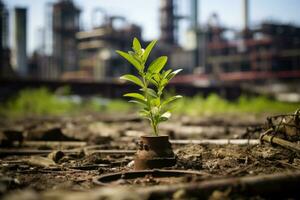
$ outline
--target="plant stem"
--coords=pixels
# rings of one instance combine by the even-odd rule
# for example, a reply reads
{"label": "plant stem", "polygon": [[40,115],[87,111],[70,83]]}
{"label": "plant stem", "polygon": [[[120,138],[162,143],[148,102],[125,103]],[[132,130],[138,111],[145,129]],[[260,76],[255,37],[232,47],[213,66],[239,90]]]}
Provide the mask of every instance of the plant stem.
{"label": "plant stem", "polygon": [[151,124],[154,131],[154,135],[157,136],[158,136],[158,131],[157,124],[154,124],[156,123],[151,121]]}
{"label": "plant stem", "polygon": [[158,130],[157,125],[155,121],[155,118],[152,112],[152,110],[153,110],[151,105],[150,100],[148,97],[148,92],[147,94],[148,87],[148,83],[145,77],[144,73],[143,72],[142,77],[144,85],[144,93],[147,100],[148,106],[150,113],[150,120],[151,118],[150,122],[154,132],[155,137],[156,136],[158,136]]}

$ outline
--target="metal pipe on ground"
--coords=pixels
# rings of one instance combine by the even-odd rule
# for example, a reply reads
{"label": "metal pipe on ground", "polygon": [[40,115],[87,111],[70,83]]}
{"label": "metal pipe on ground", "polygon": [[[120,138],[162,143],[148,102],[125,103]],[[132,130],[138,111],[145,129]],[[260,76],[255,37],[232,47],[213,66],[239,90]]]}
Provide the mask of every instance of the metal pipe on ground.
{"label": "metal pipe on ground", "polygon": [[262,134],[261,139],[263,141],[265,141],[271,144],[275,144],[287,149],[291,150],[297,153],[300,153],[300,147],[299,145],[288,141],[275,136],[274,135]]}
{"label": "metal pipe on ground", "polygon": [[148,199],[158,199],[162,197],[169,197],[173,195],[176,191],[182,190],[189,197],[196,197],[199,199],[205,199],[209,198],[212,193],[216,190],[223,191],[230,189],[230,194],[238,194],[250,196],[256,196],[258,195],[270,197],[292,197],[296,196],[300,194],[299,186],[300,182],[300,171],[295,173],[286,173],[266,175],[262,175],[249,177],[233,178],[228,178],[215,180],[211,180],[186,184],[170,185],[161,185],[137,189],[138,193],[143,194],[149,194],[150,198]]}

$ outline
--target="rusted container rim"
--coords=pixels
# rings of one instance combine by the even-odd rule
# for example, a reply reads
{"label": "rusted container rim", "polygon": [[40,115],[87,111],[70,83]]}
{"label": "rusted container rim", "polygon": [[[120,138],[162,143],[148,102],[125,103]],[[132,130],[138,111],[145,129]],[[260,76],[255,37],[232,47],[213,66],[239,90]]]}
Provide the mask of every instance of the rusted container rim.
{"label": "rusted container rim", "polygon": [[151,135],[143,135],[139,137],[142,139],[151,140],[149,141],[154,140],[159,140],[157,139],[162,140],[169,140],[169,136],[167,135],[161,135],[157,136]]}
{"label": "rusted container rim", "polygon": [[144,138],[169,138],[169,136],[167,135],[157,135],[159,136],[151,135],[143,135],[139,137]]}
{"label": "rusted container rim", "polygon": [[131,179],[142,178],[146,176],[146,175],[150,175],[155,178],[170,177],[180,177],[188,175],[192,175],[201,176],[204,174],[202,173],[197,171],[183,170],[161,170],[156,169],[152,170],[138,170],[126,172],[121,172],[108,174],[101,176],[96,177],[93,179],[93,183],[97,185],[109,185],[111,182],[116,181],[120,179]]}

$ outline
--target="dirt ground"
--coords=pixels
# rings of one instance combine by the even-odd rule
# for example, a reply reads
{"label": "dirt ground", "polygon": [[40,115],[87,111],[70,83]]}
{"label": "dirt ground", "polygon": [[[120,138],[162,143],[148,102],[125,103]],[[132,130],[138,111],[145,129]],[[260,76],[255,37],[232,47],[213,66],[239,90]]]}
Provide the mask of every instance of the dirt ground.
{"label": "dirt ground", "polygon": [[[198,176],[185,176],[173,178],[155,178],[147,176],[131,180],[119,180],[107,186],[100,186],[95,183],[95,179],[100,176],[111,173],[133,171],[133,159],[139,136],[150,132],[147,122],[142,121],[134,115],[119,116],[101,115],[86,115],[78,117],[59,117],[31,118],[15,121],[2,120],[0,125],[1,131],[0,139],[1,143],[0,178],[0,194],[2,199],[32,199],[149,199],[149,196],[141,194],[134,189],[158,185],[200,183],[207,180],[215,180],[233,177],[243,177],[282,173],[295,173],[300,171],[300,160],[298,155],[289,150],[266,143],[252,145],[248,144],[242,145],[227,144],[223,145],[209,144],[173,144],[173,149],[177,157],[176,165],[167,169],[174,170],[181,170],[196,171]],[[161,134],[168,134],[172,140],[179,140],[192,139],[196,140],[207,139],[259,139],[259,131],[250,131],[257,130],[265,123],[265,116],[236,116],[226,117],[178,117],[160,126]],[[230,187],[226,190],[215,190],[208,195],[210,199],[266,199],[256,194],[247,195],[231,192]],[[197,199],[197,197],[179,190],[171,195],[166,196],[160,199]],[[117,153],[101,152],[103,150],[117,150]],[[284,198],[290,198],[289,194],[285,194]],[[102,150],[97,152],[92,150]]]}

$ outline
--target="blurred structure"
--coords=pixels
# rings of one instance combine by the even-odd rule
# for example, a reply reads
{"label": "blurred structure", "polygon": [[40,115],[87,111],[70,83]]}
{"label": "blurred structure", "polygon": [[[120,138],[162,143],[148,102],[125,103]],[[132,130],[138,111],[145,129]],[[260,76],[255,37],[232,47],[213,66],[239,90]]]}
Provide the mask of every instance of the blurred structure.
{"label": "blurred structure", "polygon": [[53,62],[54,66],[53,76],[58,77],[62,74],[66,72],[70,72],[78,70],[78,60],[77,43],[75,35],[79,30],[79,19],[80,11],[74,4],[71,0],[61,0],[53,5],[52,19],[53,37]]}
{"label": "blurred structure", "polygon": [[236,36],[237,40],[229,40],[223,37],[225,29],[218,27],[208,27],[205,33],[207,41],[207,54],[206,73],[214,74],[216,79],[222,79],[223,81],[250,79],[256,79],[262,76],[261,78],[286,78],[299,77],[300,65],[300,28],[291,25],[266,22],[254,29],[250,30],[247,38],[239,38],[239,35]]}
{"label": "blurred structure", "polygon": [[8,12],[5,6],[2,2],[1,0],[0,1],[0,44],[1,50],[8,48],[8,17],[9,17]]}
{"label": "blurred structure", "polygon": [[[251,26],[249,0],[242,0],[242,17],[243,27],[239,30],[226,27],[221,24],[218,14],[214,13],[209,17],[208,21],[202,24],[199,23],[199,0],[190,0],[189,16],[181,16],[177,9],[183,1],[171,0],[160,0],[160,38],[155,50],[150,54],[150,60],[161,55],[169,56],[168,66],[184,68],[183,72],[173,80],[179,83],[187,83],[212,85],[235,82],[254,82],[270,80],[300,79],[300,27],[290,24],[282,24],[274,22],[264,22],[257,26]],[[15,31],[14,38],[15,50],[13,55],[14,69],[23,77],[42,79],[95,80],[100,81],[112,79],[126,73],[134,73],[133,68],[114,52],[117,48],[125,51],[130,50],[132,39],[137,36],[145,47],[149,42],[142,39],[142,28],[125,20],[124,16],[113,16],[104,9],[97,7],[92,13],[92,28],[88,30],[81,30],[79,21],[80,15],[80,10],[72,0],[58,0],[54,3],[46,3],[45,26],[40,28],[37,39],[38,47],[27,63],[26,48],[26,8],[15,8]],[[8,12],[0,0],[0,25],[1,41],[0,45],[1,75],[12,74],[9,68],[10,53],[8,45]],[[189,26],[185,36],[185,42],[180,46],[178,42],[179,21],[183,19],[189,20]]]}
{"label": "blurred structure", "polygon": [[27,62],[27,8],[15,8],[14,11],[14,37],[13,44],[14,42],[13,61],[13,67],[17,74],[22,77],[26,77],[28,73]]}
{"label": "blurred structure", "polygon": [[9,15],[8,11],[2,1],[0,0],[0,78],[6,77],[11,77],[13,74],[10,64],[10,51],[8,43],[9,39],[8,37],[9,27],[8,23],[9,19]]}
{"label": "blurred structure", "polygon": [[249,27],[249,4],[248,0],[243,0],[243,4],[242,2],[243,8],[242,7],[243,13],[243,29],[244,31],[248,29]]}
{"label": "blurred structure", "polygon": [[174,0],[161,0],[160,3],[160,26],[161,34],[160,39],[163,43],[170,44],[175,44],[175,23],[174,4]]}
{"label": "blurred structure", "polygon": [[[141,38],[141,29],[139,26],[132,24],[128,24],[124,18],[120,16],[110,16],[106,15],[105,11],[100,11],[103,12],[104,14],[104,21],[102,24],[98,25],[91,30],[78,32],[76,35],[78,42],[78,49],[80,53],[80,58],[79,63],[81,75],[89,76],[85,78],[91,78],[95,80],[101,80],[114,77],[117,77],[123,74],[132,70],[132,68],[128,66],[124,66],[124,63],[119,56],[116,55],[115,50],[118,49],[127,49],[131,47],[132,38],[136,37]],[[121,22],[121,27],[117,27],[114,25],[116,21]],[[97,8],[96,12],[101,10]],[[95,21],[93,24],[96,25]],[[95,14],[93,12],[93,17]]]}
{"label": "blurred structure", "polygon": [[41,75],[39,67],[39,56],[40,56],[37,51],[34,51],[32,55],[29,59],[28,64],[28,77],[34,79],[38,79],[40,76]]}
{"label": "blurred structure", "polygon": [[[35,50],[30,60],[30,66],[32,66],[32,63],[37,63],[37,72],[33,73],[30,74],[32,78],[41,79],[56,79],[60,78],[60,74],[58,74],[59,68],[58,63],[54,63],[53,54],[54,49],[53,42],[53,33],[52,29],[53,29],[52,23],[53,19],[53,3],[49,2],[45,4],[45,18],[44,23],[45,23],[44,27],[40,27],[37,31],[37,43],[38,43],[36,51]],[[32,70],[32,68],[28,70]]]}
{"label": "blurred structure", "polygon": [[183,72],[180,74],[185,74],[200,73],[204,71],[204,48],[203,32],[201,30],[202,27],[200,26],[198,16],[199,18],[199,8],[198,10],[199,0],[189,0],[190,8],[190,15],[184,18],[189,20],[189,26],[186,32],[185,37],[185,41],[183,44],[182,48],[178,48],[172,51],[170,58],[171,66],[183,68]]}
{"label": "blurred structure", "polygon": [[[207,84],[216,84],[225,82],[240,81],[262,81],[273,80],[296,79],[300,79],[300,27],[289,24],[282,24],[274,22],[264,22],[260,25],[255,27],[249,27],[249,9],[248,0],[243,0],[243,18],[243,28],[239,31],[222,26],[217,14],[212,14],[207,23],[199,27],[197,20],[197,0],[191,0],[191,25],[186,35],[187,42],[184,46],[184,50],[178,51],[173,51],[172,58],[174,58],[172,65],[182,66],[194,75],[188,76],[178,76],[176,82],[193,82],[203,80],[208,80]],[[228,33],[232,36],[227,38]]]}
{"label": "blurred structure", "polygon": [[187,19],[190,17],[180,15],[177,11],[178,6],[177,0],[161,0],[160,3],[160,35],[160,43],[162,43],[169,46],[170,49],[172,45],[173,46],[178,46],[179,34],[179,24],[180,20]]}

